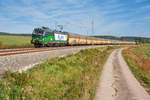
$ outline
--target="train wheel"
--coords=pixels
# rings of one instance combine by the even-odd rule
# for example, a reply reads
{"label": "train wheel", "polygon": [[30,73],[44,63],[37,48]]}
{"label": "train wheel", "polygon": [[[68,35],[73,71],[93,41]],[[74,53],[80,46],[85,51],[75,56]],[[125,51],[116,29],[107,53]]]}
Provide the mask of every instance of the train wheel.
{"label": "train wheel", "polygon": [[38,45],[36,44],[33,45],[35,46],[33,47],[38,48]]}
{"label": "train wheel", "polygon": [[36,48],[40,48],[42,46],[38,44],[34,44],[35,49]]}

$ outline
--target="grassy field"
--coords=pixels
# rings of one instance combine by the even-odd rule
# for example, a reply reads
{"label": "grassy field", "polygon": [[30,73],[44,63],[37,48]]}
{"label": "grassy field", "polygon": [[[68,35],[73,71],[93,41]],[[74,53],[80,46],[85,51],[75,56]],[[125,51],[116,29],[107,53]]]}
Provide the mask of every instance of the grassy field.
{"label": "grassy field", "polygon": [[102,48],[83,50],[76,54],[64,57],[58,57],[50,59],[49,59],[44,63],[40,64],[26,72],[21,73],[6,73],[5,77],[0,80],[0,100],[53,100],[92,100],[94,95],[95,95],[95,91],[98,84],[99,78],[104,64],[108,56],[112,51],[115,47],[102,47]]}
{"label": "grassy field", "polygon": [[31,38],[31,36],[18,36],[4,35],[0,35],[0,48],[9,48],[24,47],[32,47],[31,42],[30,44]]}
{"label": "grassy field", "polygon": [[123,51],[123,55],[126,61],[130,67],[131,70],[137,79],[140,81],[141,85],[143,85],[150,95],[150,45],[144,44],[146,45],[141,45],[133,47],[131,47]]}

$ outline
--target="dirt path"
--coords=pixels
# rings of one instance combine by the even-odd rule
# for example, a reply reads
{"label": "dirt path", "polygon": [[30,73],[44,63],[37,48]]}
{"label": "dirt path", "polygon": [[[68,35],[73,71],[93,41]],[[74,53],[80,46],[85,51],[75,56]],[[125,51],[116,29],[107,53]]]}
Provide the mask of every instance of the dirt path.
{"label": "dirt path", "polygon": [[150,100],[150,96],[148,94],[140,84],[135,78],[129,69],[128,65],[126,63],[123,58],[121,53],[122,51],[122,49],[118,49],[114,51],[113,51],[109,58],[104,66],[104,67],[101,78],[100,79],[99,86],[97,90],[96,96],[95,96],[94,100]]}

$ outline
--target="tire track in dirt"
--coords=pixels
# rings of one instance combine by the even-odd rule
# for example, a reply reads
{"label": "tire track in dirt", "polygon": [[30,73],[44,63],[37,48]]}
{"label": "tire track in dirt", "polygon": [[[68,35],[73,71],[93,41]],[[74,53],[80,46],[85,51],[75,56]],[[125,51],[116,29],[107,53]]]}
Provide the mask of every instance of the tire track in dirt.
{"label": "tire track in dirt", "polygon": [[133,75],[129,69],[128,65],[127,65],[122,56],[122,50],[124,49],[117,49],[112,52],[104,66],[104,68],[102,74],[100,78],[99,86],[98,86],[96,94],[94,100],[150,100],[150,96],[148,94],[136,79]]}

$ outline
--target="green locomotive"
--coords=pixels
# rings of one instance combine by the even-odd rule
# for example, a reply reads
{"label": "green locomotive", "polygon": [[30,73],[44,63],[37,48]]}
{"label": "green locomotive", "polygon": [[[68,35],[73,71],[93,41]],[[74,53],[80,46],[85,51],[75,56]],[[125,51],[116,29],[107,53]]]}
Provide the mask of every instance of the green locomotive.
{"label": "green locomotive", "polygon": [[60,46],[60,45],[62,46],[67,45],[68,35],[68,33],[67,32],[63,32],[54,30],[52,30],[46,27],[41,27],[43,28],[35,28],[32,33],[32,38],[31,43],[35,45],[34,46],[37,48],[40,47],[44,47],[44,46],[48,47],[53,46]]}

